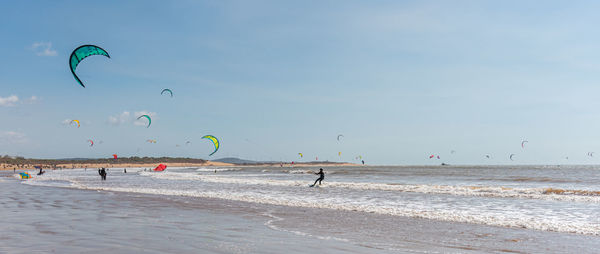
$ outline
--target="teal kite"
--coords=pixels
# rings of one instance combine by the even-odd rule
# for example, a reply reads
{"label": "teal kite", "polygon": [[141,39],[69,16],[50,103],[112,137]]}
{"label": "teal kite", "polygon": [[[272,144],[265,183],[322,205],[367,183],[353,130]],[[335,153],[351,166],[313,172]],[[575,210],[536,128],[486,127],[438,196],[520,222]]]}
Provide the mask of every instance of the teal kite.
{"label": "teal kite", "polygon": [[72,53],[70,57],[69,62],[70,69],[74,77],[78,82],[81,86],[85,88],[85,86],[75,73],[75,70],[80,62],[84,59],[89,56],[96,55],[103,55],[110,58],[109,54],[103,49],[97,46],[93,45],[84,45],[75,49]]}
{"label": "teal kite", "polygon": [[161,93],[162,96],[164,94],[162,93],[169,92],[170,94],[171,99],[173,96],[173,92],[169,89],[163,89]]}
{"label": "teal kite", "polygon": [[218,151],[219,147],[220,147],[220,143],[218,139],[214,136],[210,135],[206,135],[202,137],[202,139],[206,139],[210,140],[213,144],[215,148],[215,150],[208,156],[211,156]]}
{"label": "teal kite", "polygon": [[148,129],[151,124],[151,119],[149,115],[142,115],[138,117],[137,120],[138,120],[143,117],[147,118],[148,119],[148,123],[147,127]]}

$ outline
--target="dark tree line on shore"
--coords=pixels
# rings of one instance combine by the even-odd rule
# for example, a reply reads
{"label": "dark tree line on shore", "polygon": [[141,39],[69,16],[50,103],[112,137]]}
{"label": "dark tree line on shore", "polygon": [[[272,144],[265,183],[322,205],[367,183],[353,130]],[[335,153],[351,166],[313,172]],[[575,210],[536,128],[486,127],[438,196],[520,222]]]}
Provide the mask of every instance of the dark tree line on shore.
{"label": "dark tree line on shore", "polygon": [[35,159],[16,156],[14,157],[5,155],[0,158],[0,163],[18,166],[25,165],[46,165],[49,167],[55,166],[61,164],[107,164],[120,163],[135,164],[158,163],[190,163],[201,164],[207,161],[202,159],[188,158],[158,157],[121,157],[117,159],[108,158],[96,159],[81,159],[77,158],[73,159]]}

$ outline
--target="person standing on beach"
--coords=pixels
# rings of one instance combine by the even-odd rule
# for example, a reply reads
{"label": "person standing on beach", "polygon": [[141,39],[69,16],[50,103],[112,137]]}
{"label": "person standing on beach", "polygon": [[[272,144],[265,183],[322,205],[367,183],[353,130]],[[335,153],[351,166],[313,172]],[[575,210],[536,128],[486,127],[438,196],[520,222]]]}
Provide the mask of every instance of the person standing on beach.
{"label": "person standing on beach", "polygon": [[106,180],[106,177],[107,173],[105,169],[106,168],[102,168],[98,170],[100,177],[101,175],[101,180]]}
{"label": "person standing on beach", "polygon": [[319,175],[319,178],[311,185],[310,186],[310,187],[314,187],[318,181],[320,186],[321,185],[321,181],[324,180],[324,173],[322,168],[319,169],[321,170],[317,173],[314,174]]}

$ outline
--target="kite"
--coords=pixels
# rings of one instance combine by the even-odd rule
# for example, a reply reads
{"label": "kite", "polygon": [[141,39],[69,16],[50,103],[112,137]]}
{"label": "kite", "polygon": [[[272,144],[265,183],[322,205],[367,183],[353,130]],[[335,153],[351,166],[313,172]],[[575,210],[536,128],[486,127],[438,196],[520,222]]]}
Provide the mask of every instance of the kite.
{"label": "kite", "polygon": [[489,155],[485,155],[485,157],[489,159],[490,158],[492,157]]}
{"label": "kite", "polygon": [[19,173],[19,174],[22,180],[23,179],[27,179],[31,178],[31,177],[28,172],[23,172]]}
{"label": "kite", "polygon": [[341,152],[338,152],[338,156],[341,157]]}
{"label": "kite", "polygon": [[160,164],[153,170],[156,171],[164,171],[167,167],[167,166],[161,163],[162,164]]}
{"label": "kite", "polygon": [[526,140],[522,141],[521,145],[522,147],[523,149],[526,142],[527,144],[528,142],[529,141]]}
{"label": "kite", "polygon": [[151,119],[149,115],[142,115],[138,117],[137,120],[138,120],[143,117],[147,118],[148,119],[148,123],[147,127],[148,129],[151,124]]}
{"label": "kite", "polygon": [[103,49],[97,46],[93,45],[84,45],[75,49],[71,54],[69,59],[69,63],[70,69],[74,77],[81,86],[85,88],[85,86],[75,73],[75,70],[80,62],[84,59],[89,56],[96,55],[103,55],[110,58],[109,54]]}
{"label": "kite", "polygon": [[593,153],[595,152],[590,152],[589,151],[588,156],[593,157]]}
{"label": "kite", "polygon": [[86,141],[90,142],[90,146],[91,148],[94,144],[93,140],[89,139]]}
{"label": "kite", "polygon": [[218,151],[219,147],[220,147],[220,143],[218,139],[214,136],[210,135],[206,135],[201,138],[203,139],[207,139],[211,141],[212,141],[213,144],[215,149],[209,156],[211,156]]}
{"label": "kite", "polygon": [[303,155],[302,153],[298,153],[298,156],[299,154],[302,159]]}
{"label": "kite", "polygon": [[511,154],[509,157],[510,160],[513,161],[513,156],[516,154]]}
{"label": "kite", "polygon": [[191,143],[191,141],[187,141],[186,144],[187,145]]}
{"label": "kite", "polygon": [[169,92],[170,94],[171,99],[173,96],[173,92],[169,89],[163,89],[161,93],[162,96],[164,94],[162,93]]}
{"label": "kite", "polygon": [[79,128],[80,127],[80,123],[79,120],[71,120],[70,124],[75,123],[73,122],[77,123],[77,127]]}
{"label": "kite", "polygon": [[454,150],[451,150],[450,153],[453,154],[457,151]]}
{"label": "kite", "polygon": [[337,141],[340,141],[340,138],[345,136],[341,134],[337,136]]}
{"label": "kite", "polygon": [[148,141],[146,142],[153,143],[157,143],[157,141],[152,139],[149,139],[145,141]]}
{"label": "kite", "polygon": [[116,159],[118,158],[117,154],[113,154],[113,159],[117,160]]}
{"label": "kite", "polygon": [[429,158],[431,159],[435,157],[435,155],[430,155]]}

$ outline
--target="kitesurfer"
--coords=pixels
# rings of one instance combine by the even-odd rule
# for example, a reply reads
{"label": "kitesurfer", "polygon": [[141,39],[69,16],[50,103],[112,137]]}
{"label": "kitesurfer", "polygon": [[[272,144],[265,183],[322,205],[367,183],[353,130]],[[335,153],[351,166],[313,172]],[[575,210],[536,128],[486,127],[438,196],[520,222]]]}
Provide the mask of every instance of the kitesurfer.
{"label": "kitesurfer", "polygon": [[102,168],[98,170],[100,177],[101,175],[101,180],[106,180],[106,177],[107,173],[105,168]]}
{"label": "kitesurfer", "polygon": [[317,173],[315,173],[315,175],[319,175],[319,178],[309,187],[314,187],[318,181],[320,186],[321,185],[321,181],[324,180],[324,173],[322,168],[319,169],[321,170]]}
{"label": "kitesurfer", "polygon": [[127,173],[127,171],[125,167],[124,169],[124,173]]}

